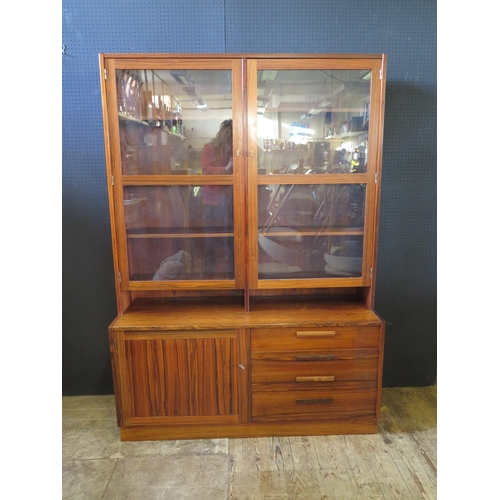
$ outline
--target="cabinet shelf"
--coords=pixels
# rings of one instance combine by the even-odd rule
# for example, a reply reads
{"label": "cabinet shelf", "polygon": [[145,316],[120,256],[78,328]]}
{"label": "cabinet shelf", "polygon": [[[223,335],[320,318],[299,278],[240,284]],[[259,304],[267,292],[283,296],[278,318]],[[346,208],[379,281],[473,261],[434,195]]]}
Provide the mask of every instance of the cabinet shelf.
{"label": "cabinet shelf", "polygon": [[[127,329],[131,331],[138,331],[151,329],[175,332],[180,329],[194,331],[214,329],[214,309],[219,311],[216,327],[224,329],[235,328],[281,328],[299,326],[306,328],[318,326],[318,317],[325,316],[324,326],[350,326],[354,321],[360,326],[376,326],[381,322],[375,313],[356,297],[350,294],[339,295],[334,305],[330,295],[318,295],[314,297],[252,297],[252,312],[245,312],[240,298],[228,297],[222,302],[217,298],[210,297],[202,298],[136,299],[124,313],[116,318],[111,326],[117,329]],[[273,335],[269,335],[268,342],[272,342]]]}
{"label": "cabinet shelf", "polygon": [[191,227],[189,228],[155,228],[129,229],[127,232],[127,238],[135,238],[139,239],[144,238],[170,238],[174,239],[179,238],[217,238],[217,237],[221,238],[234,237],[234,233],[223,229],[211,228],[209,232],[203,228],[195,228]]}
{"label": "cabinet shelf", "polygon": [[208,280],[213,281],[234,281],[234,276],[230,273],[224,273],[218,272],[204,275],[192,274],[185,274],[182,279],[174,280],[176,279],[162,280],[153,280],[154,274],[135,274],[130,277],[130,281],[137,282],[146,282],[161,283],[162,281],[175,282],[183,282],[204,281]]}
{"label": "cabinet shelf", "polygon": [[363,235],[365,230],[361,227],[348,227],[334,228],[327,230],[320,230],[320,228],[308,228],[303,227],[299,228],[294,228],[290,231],[274,231],[271,229],[264,233],[259,230],[259,236],[274,237],[302,237],[319,236],[317,237],[326,236],[335,236],[358,235]]}

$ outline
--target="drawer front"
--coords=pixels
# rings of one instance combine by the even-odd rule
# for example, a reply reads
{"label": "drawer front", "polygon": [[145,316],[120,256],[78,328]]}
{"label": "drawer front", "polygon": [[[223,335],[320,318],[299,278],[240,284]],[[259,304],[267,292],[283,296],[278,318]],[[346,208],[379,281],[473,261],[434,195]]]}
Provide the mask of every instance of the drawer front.
{"label": "drawer front", "polygon": [[346,349],[361,348],[379,348],[380,326],[350,326],[348,327],[304,328],[299,327],[275,329],[253,329],[251,335],[251,347],[252,353],[260,351],[288,351]]}
{"label": "drawer front", "polygon": [[[378,357],[361,360],[329,361],[298,361],[276,360],[256,359],[252,360],[252,384],[295,384],[305,389],[312,385],[321,385],[349,387],[358,382],[364,382],[375,387],[377,379]],[[260,386],[261,391],[266,389]]]}
{"label": "drawer front", "polygon": [[336,418],[351,418],[371,416],[375,416],[376,400],[376,390],[355,391],[343,390],[316,389],[314,390],[275,391],[262,392],[252,391],[252,421],[291,420],[297,418],[308,420],[314,420]]}

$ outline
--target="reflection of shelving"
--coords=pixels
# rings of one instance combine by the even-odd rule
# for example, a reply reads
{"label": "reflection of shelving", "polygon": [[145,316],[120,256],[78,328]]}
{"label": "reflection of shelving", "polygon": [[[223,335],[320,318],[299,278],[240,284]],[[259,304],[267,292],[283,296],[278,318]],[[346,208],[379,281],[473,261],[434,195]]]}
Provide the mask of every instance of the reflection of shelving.
{"label": "reflection of shelving", "polygon": [[[147,127],[151,127],[150,123],[147,122],[149,121],[139,119],[130,115],[120,112],[118,112],[119,119],[126,121],[133,122]],[[181,139],[185,139],[185,136],[178,134],[172,132],[167,129],[166,131],[164,127],[156,127],[160,129],[161,129],[162,132],[166,133],[170,136],[177,137]],[[159,120],[155,120],[153,121],[157,121]]]}
{"label": "reflection of shelving", "polygon": [[367,136],[362,140],[366,140],[368,138],[368,131],[353,131],[355,132],[350,132],[343,134],[334,135],[325,137],[324,140],[336,140],[334,139],[342,140],[348,138],[358,137],[362,135],[363,135]]}
{"label": "reflection of shelving", "polygon": [[148,126],[148,123],[145,121],[135,117],[122,112],[118,112],[118,115],[119,119],[138,123],[143,125]]}

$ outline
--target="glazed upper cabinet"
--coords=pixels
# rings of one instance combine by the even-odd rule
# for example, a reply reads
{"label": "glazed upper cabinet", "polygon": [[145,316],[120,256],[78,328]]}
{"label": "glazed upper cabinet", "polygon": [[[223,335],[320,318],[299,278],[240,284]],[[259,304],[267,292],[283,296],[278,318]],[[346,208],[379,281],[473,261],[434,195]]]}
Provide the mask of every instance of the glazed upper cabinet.
{"label": "glazed upper cabinet", "polygon": [[173,290],[239,290],[248,298],[255,289],[370,287],[374,273],[383,101],[383,56],[238,56],[154,55],[108,55],[104,63],[104,108],[113,221],[115,244],[115,268],[122,311],[133,298],[155,290],[159,296]]}

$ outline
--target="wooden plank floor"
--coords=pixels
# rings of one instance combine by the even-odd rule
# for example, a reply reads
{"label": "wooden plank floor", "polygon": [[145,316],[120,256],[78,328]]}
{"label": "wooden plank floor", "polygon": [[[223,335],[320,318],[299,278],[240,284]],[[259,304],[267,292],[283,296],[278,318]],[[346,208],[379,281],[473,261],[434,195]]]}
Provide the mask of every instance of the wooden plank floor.
{"label": "wooden plank floor", "polygon": [[381,418],[378,433],[374,435],[261,438],[134,442],[121,442],[115,420],[113,396],[63,397],[62,485],[63,499],[144,500],[164,499],[181,500],[199,497],[205,500],[258,500],[312,499],[316,500],[409,499],[435,499],[437,495],[437,387],[383,389]]}

